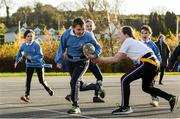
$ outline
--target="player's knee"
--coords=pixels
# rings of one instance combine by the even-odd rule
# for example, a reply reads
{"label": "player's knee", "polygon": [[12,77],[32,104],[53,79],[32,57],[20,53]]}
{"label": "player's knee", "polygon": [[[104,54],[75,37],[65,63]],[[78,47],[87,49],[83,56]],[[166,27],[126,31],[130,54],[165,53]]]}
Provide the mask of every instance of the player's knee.
{"label": "player's knee", "polygon": [[80,81],[80,91],[85,91],[86,89],[86,84],[84,82]]}
{"label": "player's knee", "polygon": [[126,75],[124,75],[121,77],[121,81],[124,80],[124,79]]}
{"label": "player's knee", "polygon": [[102,82],[103,78],[101,74],[98,78],[98,80],[101,80]]}
{"label": "player's knee", "polygon": [[147,86],[142,86],[142,90],[147,93],[149,93],[150,90],[149,89]]}
{"label": "player's knee", "polygon": [[121,84],[124,86],[129,86],[130,84],[130,82],[129,81],[125,79],[121,79]]}

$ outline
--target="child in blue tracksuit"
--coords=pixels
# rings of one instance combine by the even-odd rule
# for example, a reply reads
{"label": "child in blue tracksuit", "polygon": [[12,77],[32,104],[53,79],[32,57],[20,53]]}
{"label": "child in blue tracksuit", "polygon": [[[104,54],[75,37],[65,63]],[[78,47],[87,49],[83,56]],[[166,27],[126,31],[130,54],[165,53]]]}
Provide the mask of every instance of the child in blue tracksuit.
{"label": "child in blue tracksuit", "polygon": [[[104,103],[104,101],[105,100],[101,99],[105,97],[105,91],[103,90],[100,92],[99,91],[97,88],[98,88],[96,84],[98,83],[92,83],[88,84],[86,83],[82,80],[80,80],[80,91],[84,91],[93,90],[95,91],[93,99],[94,104],[95,103]],[[103,77],[100,69],[96,63],[93,63],[90,61],[88,69],[91,71],[96,78],[97,80],[97,82],[102,83],[103,79]],[[87,31],[89,31],[92,35],[93,37],[94,35],[93,31],[95,30],[95,24],[91,19],[87,19],[85,22],[85,26]],[[65,98],[66,100],[71,101],[71,95],[67,95]],[[99,93],[100,93],[100,97],[99,98]]]}
{"label": "child in blue tracksuit", "polygon": [[[56,56],[55,61],[57,64],[57,68],[62,68],[62,64],[63,54],[66,50],[67,53],[66,58],[69,71],[71,78],[70,84],[71,88],[71,93],[72,107],[69,111],[68,109],[68,113],[72,114],[76,114],[81,112],[78,103],[78,92],[79,82],[82,77],[86,71],[89,65],[89,61],[85,56],[82,49],[83,45],[87,43],[92,43],[95,47],[95,51],[93,54],[94,58],[99,56],[97,55],[99,55],[101,51],[101,47],[100,46],[92,35],[91,33],[85,31],[85,25],[84,20],[80,18],[76,18],[73,22],[72,27],[64,32],[61,38],[59,48]],[[100,84],[99,87],[101,87]]]}
{"label": "child in blue tracksuit", "polygon": [[23,52],[26,59],[25,64],[26,62],[26,87],[25,96],[23,96],[20,98],[22,101],[29,102],[30,97],[29,99],[30,92],[31,82],[34,70],[36,70],[38,77],[39,81],[44,87],[51,97],[54,93],[53,90],[48,86],[46,81],[44,81],[44,70],[43,66],[44,64],[43,59],[43,55],[42,50],[39,44],[35,41],[34,40],[34,32],[32,30],[28,30],[24,33],[24,37],[26,41],[22,44],[18,52],[14,66],[16,68],[18,63],[20,62],[22,55]]}
{"label": "child in blue tracksuit", "polygon": [[[154,42],[150,39],[151,33],[152,35],[152,31],[150,27],[151,26],[145,25],[144,24],[141,28],[141,39],[140,40],[148,46],[154,53],[158,61],[161,62],[161,57],[160,52],[158,48]],[[151,95],[152,97],[152,101],[149,103],[155,107],[158,107],[159,105],[159,101],[158,103],[159,100],[157,96],[153,95]],[[153,80],[152,85],[153,87],[155,83],[155,80]]]}

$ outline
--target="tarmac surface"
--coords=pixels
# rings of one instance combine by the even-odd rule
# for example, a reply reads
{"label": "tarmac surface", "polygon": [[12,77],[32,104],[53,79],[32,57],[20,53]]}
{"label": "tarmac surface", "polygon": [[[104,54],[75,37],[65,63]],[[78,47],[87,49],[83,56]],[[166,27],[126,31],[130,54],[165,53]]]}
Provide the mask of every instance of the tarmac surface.
{"label": "tarmac surface", "polygon": [[[111,115],[112,110],[117,108],[117,104],[120,103],[121,98],[120,85],[120,76],[105,76],[103,82],[104,88],[106,92],[105,103],[93,103],[92,100],[94,95],[94,91],[87,91],[79,93],[79,103],[82,113],[80,114],[67,114],[67,110],[71,107],[71,103],[65,100],[64,98],[70,91],[70,84],[69,86],[70,76],[46,76],[45,79],[55,92],[55,96],[49,96],[45,89],[40,84],[36,77],[34,76],[31,84],[31,88],[30,103],[27,103],[20,101],[20,96],[24,95],[25,87],[25,77],[0,77],[0,118],[180,118],[180,103],[178,107],[174,112],[170,112],[169,102],[161,98],[160,99],[160,107],[153,107],[149,104],[151,100],[150,95],[143,92],[141,88],[141,80],[137,80],[131,83],[131,90],[130,105],[134,112],[128,115]],[[164,79],[163,81],[164,85],[160,85],[156,82],[155,86],[169,93],[180,96],[180,75],[165,75]],[[84,81],[89,83],[97,81],[93,76],[85,76]]]}

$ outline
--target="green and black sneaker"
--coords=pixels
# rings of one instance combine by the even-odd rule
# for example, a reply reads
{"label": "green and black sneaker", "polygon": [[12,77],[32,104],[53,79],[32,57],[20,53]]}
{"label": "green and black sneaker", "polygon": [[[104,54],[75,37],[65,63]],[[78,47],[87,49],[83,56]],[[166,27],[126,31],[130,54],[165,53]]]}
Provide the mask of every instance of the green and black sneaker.
{"label": "green and black sneaker", "polygon": [[72,114],[80,114],[81,112],[80,108],[77,106],[72,106],[71,109],[68,110],[67,113]]}

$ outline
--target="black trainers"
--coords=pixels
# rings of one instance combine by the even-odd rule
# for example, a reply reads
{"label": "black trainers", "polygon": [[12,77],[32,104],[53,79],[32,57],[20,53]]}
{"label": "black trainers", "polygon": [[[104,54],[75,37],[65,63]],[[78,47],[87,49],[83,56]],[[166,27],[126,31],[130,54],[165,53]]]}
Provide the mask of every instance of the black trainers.
{"label": "black trainers", "polygon": [[98,97],[93,97],[93,102],[96,103],[103,103],[106,102]]}
{"label": "black trainers", "polygon": [[81,112],[80,108],[76,106],[72,106],[72,108],[67,111],[67,113],[72,114],[77,114],[81,113]]}
{"label": "black trainers", "polygon": [[21,96],[20,99],[25,102],[29,102],[30,99],[29,96]]}
{"label": "black trainers", "polygon": [[54,95],[54,91],[51,89],[49,89],[48,92],[50,96],[53,96]]}
{"label": "black trainers", "polygon": [[105,90],[104,90],[102,85],[102,81],[97,82],[96,84],[98,88],[97,87],[98,91],[98,95],[102,98],[106,97],[105,96]]}
{"label": "black trainers", "polygon": [[170,100],[169,101],[170,108],[171,112],[175,110],[177,108],[178,104],[179,97],[177,96],[172,96]]}
{"label": "black trainers", "polygon": [[65,97],[65,98],[67,101],[71,102],[71,95],[70,94]]}
{"label": "black trainers", "polygon": [[123,115],[128,114],[133,112],[134,111],[130,108],[132,107],[122,107],[120,106],[119,108],[112,111],[112,114],[115,115]]}

